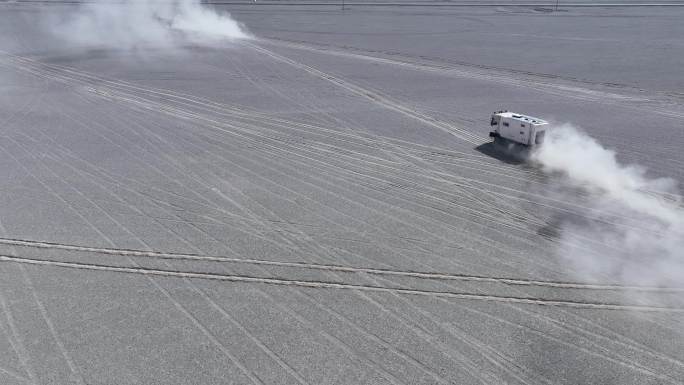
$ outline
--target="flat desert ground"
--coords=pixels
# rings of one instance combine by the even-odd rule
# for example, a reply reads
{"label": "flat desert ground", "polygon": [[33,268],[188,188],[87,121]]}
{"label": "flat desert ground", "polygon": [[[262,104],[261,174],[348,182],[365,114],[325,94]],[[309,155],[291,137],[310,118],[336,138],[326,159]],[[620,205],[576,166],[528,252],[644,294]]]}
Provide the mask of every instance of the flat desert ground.
{"label": "flat desert ground", "polygon": [[[561,177],[503,155],[488,140],[490,113],[503,108],[578,127],[615,153],[620,164],[639,164],[649,177],[684,182],[684,22],[684,7],[562,7],[558,9],[515,6],[466,7],[336,6],[216,5],[244,26],[253,38],[202,42],[190,40],[171,46],[125,44],[86,49],[46,28],[47,21],[77,12],[77,4],[0,4],[0,352],[1,384],[682,384],[684,377],[684,301],[677,286],[645,288],[608,272],[589,276],[561,251],[566,223],[583,223],[597,216],[595,205]],[[601,237],[577,237],[575,251],[602,258]],[[681,212],[679,195],[667,194],[660,197]]]}

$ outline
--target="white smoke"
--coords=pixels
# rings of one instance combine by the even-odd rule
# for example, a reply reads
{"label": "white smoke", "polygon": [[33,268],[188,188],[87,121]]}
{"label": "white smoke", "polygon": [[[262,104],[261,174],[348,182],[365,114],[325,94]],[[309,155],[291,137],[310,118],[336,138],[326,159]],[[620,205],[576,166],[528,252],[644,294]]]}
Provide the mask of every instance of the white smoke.
{"label": "white smoke", "polygon": [[185,1],[180,4],[179,11],[172,19],[171,27],[176,30],[184,32],[190,36],[202,39],[206,38],[221,39],[225,38],[232,39],[237,39],[249,37],[243,26],[234,21],[228,14],[218,14],[214,10],[203,7],[197,3]]}
{"label": "white smoke", "polygon": [[222,40],[242,39],[250,37],[245,28],[226,13],[219,13],[200,4],[198,0],[126,0],[121,3],[92,3],[79,5],[76,11],[59,20],[50,20],[49,26],[54,35],[72,43],[79,45],[97,48],[112,48],[125,50],[151,46],[156,48],[173,46],[184,42],[201,43],[212,43]]}
{"label": "white smoke", "polygon": [[684,277],[684,210],[680,204],[675,181],[667,178],[648,178],[645,168],[635,165],[623,165],[618,162],[615,152],[605,148],[586,134],[568,124],[548,130],[545,143],[532,153],[531,159],[540,165],[544,171],[561,176],[571,186],[583,189],[587,194],[574,203],[585,207],[584,219],[561,222],[560,253],[586,278],[596,280],[607,277],[620,279],[624,283],[648,285],[680,285]]}

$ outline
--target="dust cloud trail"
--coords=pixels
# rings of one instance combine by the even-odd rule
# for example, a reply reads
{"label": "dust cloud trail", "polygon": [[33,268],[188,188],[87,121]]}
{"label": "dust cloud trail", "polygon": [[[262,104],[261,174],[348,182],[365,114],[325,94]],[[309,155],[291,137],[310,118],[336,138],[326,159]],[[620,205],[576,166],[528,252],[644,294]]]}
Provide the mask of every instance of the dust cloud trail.
{"label": "dust cloud trail", "polygon": [[[675,180],[665,178],[649,178],[646,174],[646,169],[637,165],[623,165],[618,162],[615,152],[604,147],[588,135],[569,125],[565,125],[549,130],[545,144],[531,154],[532,161],[539,164],[544,171],[561,176],[570,187],[584,190],[579,202],[591,212],[595,220],[560,220],[561,255],[586,279],[597,280],[608,277],[635,284],[666,285],[680,284],[684,278],[684,210],[678,201],[665,198],[678,197]],[[583,239],[584,247],[588,247],[594,252],[588,253],[571,246]]]}
{"label": "dust cloud trail", "polygon": [[156,48],[173,46],[185,42],[199,44],[219,41],[248,38],[249,34],[243,25],[237,22],[227,13],[221,13],[200,4],[198,0],[170,0],[166,1],[150,0],[126,0],[121,3],[92,3],[79,5],[77,10],[59,19],[52,18],[48,20],[48,27],[54,35],[66,41],[79,45],[98,48],[135,49],[151,46]]}

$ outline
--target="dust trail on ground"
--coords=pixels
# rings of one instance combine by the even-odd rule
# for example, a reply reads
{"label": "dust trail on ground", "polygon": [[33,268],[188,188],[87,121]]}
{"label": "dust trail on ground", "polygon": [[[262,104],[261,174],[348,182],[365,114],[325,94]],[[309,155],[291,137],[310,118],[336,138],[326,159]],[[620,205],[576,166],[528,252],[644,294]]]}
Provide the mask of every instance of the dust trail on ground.
{"label": "dust trail on ground", "polygon": [[[637,165],[623,165],[617,160],[615,151],[606,148],[582,131],[570,125],[563,125],[549,130],[545,144],[534,151],[530,158],[545,171],[562,179],[569,189],[578,189],[580,194],[558,191],[566,199],[580,199],[585,206],[601,213],[619,226],[607,225],[600,221],[572,218],[566,218],[559,221],[561,242],[560,253],[586,279],[598,280],[602,277],[612,277],[635,284],[664,285],[680,282],[684,279],[684,212],[679,201],[676,182],[668,178],[651,178],[644,167]],[[588,255],[571,246],[580,238],[591,239],[595,253]]]}
{"label": "dust trail on ground", "polygon": [[154,0],[127,0],[121,3],[91,3],[79,5],[74,12],[58,16],[50,15],[45,17],[44,26],[55,36],[67,42],[81,46],[103,48],[112,48],[124,50],[146,47],[171,47],[188,42],[196,44],[211,43],[218,41],[248,38],[249,34],[244,26],[237,22],[227,13],[220,13],[196,0],[172,0],[159,2]]}

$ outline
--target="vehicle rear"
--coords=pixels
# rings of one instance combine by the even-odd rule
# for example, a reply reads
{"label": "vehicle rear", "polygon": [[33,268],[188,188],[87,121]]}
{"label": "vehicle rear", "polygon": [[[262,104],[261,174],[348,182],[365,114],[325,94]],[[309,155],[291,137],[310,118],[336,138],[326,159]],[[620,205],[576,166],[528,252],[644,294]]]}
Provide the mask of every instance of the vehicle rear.
{"label": "vehicle rear", "polygon": [[490,125],[494,128],[490,135],[496,141],[510,142],[526,146],[535,146],[543,143],[546,133],[547,122],[541,119],[505,111],[500,111],[493,114],[491,118]]}

